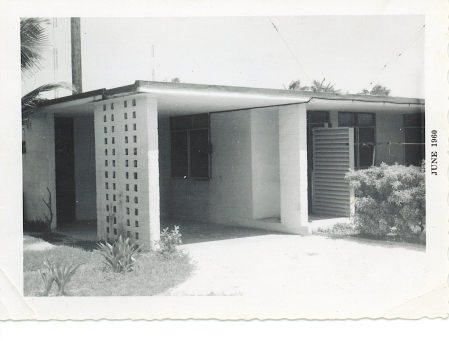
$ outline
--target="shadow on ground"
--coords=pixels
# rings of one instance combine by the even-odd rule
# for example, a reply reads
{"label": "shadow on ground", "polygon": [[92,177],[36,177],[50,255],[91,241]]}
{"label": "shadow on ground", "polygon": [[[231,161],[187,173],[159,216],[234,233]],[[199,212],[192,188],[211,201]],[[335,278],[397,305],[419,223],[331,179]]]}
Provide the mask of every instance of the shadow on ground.
{"label": "shadow on ground", "polygon": [[39,233],[35,232],[28,232],[27,235],[34,237],[39,238],[51,244],[58,246],[66,246],[80,248],[86,251],[91,251],[97,248],[97,241],[80,240],[61,233],[55,232],[43,232]]}
{"label": "shadow on ground", "polygon": [[[167,227],[172,228],[176,225],[180,227],[180,231],[182,235],[182,240],[183,244],[188,244],[233,239],[276,234],[283,234],[274,232],[257,229],[217,224],[190,222],[168,221],[161,224],[161,230]],[[54,245],[62,245],[80,248],[87,251],[91,251],[97,248],[97,241],[90,236],[92,228],[83,226],[77,227],[65,227],[54,232],[28,232],[27,234],[31,236],[43,239],[45,241]]]}
{"label": "shadow on ground", "polygon": [[225,225],[193,222],[183,222],[179,223],[173,222],[165,222],[161,225],[161,229],[168,227],[171,228],[176,225],[180,227],[180,231],[182,235],[183,244],[189,244],[205,242],[225,240],[266,235],[281,234],[283,233],[279,233],[257,229]]}

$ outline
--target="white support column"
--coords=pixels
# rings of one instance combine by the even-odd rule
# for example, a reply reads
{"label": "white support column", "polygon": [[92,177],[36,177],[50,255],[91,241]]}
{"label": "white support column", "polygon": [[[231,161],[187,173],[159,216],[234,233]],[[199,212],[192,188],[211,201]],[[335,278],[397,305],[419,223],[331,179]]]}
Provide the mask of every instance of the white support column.
{"label": "white support column", "polygon": [[148,183],[149,191],[148,195],[149,229],[149,236],[150,246],[154,248],[155,242],[159,241],[160,235],[160,199],[159,176],[159,158],[158,151],[159,153],[158,140],[158,121],[157,100],[148,96],[145,96],[146,119],[147,123],[146,127],[148,156],[146,161],[148,169]]}
{"label": "white support column", "polygon": [[308,188],[307,173],[307,131],[306,108],[306,104],[296,104],[292,105],[279,107],[279,148],[280,170],[281,222],[289,233],[307,234],[310,232],[308,226],[308,199],[307,192]]}

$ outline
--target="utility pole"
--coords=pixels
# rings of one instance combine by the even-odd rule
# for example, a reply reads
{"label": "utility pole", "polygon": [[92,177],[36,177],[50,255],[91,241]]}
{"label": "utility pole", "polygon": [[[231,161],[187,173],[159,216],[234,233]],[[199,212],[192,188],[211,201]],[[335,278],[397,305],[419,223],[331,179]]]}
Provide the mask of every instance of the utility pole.
{"label": "utility pole", "polygon": [[75,87],[73,93],[82,93],[82,74],[81,51],[81,42],[80,21],[80,17],[71,18],[71,54],[72,76],[72,83]]}

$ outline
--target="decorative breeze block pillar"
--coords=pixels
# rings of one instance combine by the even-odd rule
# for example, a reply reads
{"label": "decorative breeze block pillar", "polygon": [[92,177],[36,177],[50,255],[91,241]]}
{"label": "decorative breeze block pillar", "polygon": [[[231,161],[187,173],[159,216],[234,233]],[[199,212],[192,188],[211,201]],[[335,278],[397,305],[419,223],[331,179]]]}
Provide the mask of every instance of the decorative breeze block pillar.
{"label": "decorative breeze block pillar", "polygon": [[95,137],[97,205],[97,235],[99,240],[114,240],[121,235],[140,242],[151,248],[155,247],[154,243],[159,240],[160,229],[159,194],[158,139],[157,116],[157,100],[147,95],[133,95],[100,101],[96,106],[94,115]]}

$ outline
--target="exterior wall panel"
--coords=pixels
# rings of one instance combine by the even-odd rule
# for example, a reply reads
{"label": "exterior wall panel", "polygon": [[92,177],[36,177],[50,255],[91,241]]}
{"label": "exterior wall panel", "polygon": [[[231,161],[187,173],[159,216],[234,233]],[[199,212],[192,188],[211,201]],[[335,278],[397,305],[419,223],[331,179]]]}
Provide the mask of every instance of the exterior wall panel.
{"label": "exterior wall panel", "polygon": [[42,200],[48,201],[49,196],[47,188],[50,190],[52,201],[53,220],[51,229],[55,229],[57,225],[56,208],[55,160],[54,120],[54,114],[36,114],[32,116],[30,126],[24,127],[23,136],[26,146],[26,153],[22,155],[23,165],[23,171],[24,211],[26,220],[43,220],[47,209]]}
{"label": "exterior wall panel", "polygon": [[280,217],[280,184],[279,161],[279,116],[277,108],[269,108],[265,109],[251,109],[251,125],[252,181],[253,215],[253,219]]}

